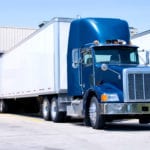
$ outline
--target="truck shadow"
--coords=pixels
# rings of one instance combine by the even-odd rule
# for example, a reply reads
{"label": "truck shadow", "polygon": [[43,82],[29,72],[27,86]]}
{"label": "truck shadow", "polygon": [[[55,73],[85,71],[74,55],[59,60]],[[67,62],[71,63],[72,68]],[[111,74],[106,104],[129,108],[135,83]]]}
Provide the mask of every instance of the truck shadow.
{"label": "truck shadow", "polygon": [[[133,123],[126,121],[124,122],[120,121],[120,122],[118,121],[116,122],[106,123],[105,127],[101,130],[110,131],[116,131],[114,132],[119,131],[117,132],[121,131],[125,131],[123,132],[130,131],[132,132],[137,131],[150,131],[150,124],[140,124],[137,122],[133,122]],[[85,127],[83,121],[81,120],[73,120],[69,122],[72,123],[74,125],[82,127]],[[90,128],[92,128],[91,126]]]}
{"label": "truck shadow", "polygon": [[[130,131],[132,132],[137,131],[150,131],[150,123],[148,124],[140,124],[135,120],[127,120],[123,121],[119,121],[106,123],[105,127],[101,130],[119,132],[120,131],[125,131],[123,132]],[[84,127],[86,127],[83,122],[83,119],[77,119],[68,117],[65,121],[66,122],[61,122],[63,123],[67,123],[71,124],[75,126]],[[20,114],[16,114],[19,115],[24,116],[37,118],[42,119],[42,117],[38,114],[34,113],[36,114],[32,113],[33,114],[29,113],[18,113]],[[88,127],[86,128],[91,128],[92,130],[92,127]]]}
{"label": "truck shadow", "polygon": [[132,132],[137,131],[150,131],[150,124],[146,124],[132,123],[126,123],[118,122],[120,123],[116,122],[118,123],[110,123],[106,124],[105,128],[104,129],[104,130],[111,131],[132,131],[130,132],[134,131]]}

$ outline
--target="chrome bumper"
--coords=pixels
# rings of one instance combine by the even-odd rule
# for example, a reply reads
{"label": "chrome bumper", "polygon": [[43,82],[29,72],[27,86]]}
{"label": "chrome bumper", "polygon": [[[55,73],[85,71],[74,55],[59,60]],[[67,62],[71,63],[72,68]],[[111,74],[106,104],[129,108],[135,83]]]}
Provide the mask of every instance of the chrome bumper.
{"label": "chrome bumper", "polygon": [[135,114],[133,115],[140,114],[150,114],[150,103],[102,103],[104,104],[100,104],[100,112],[101,114],[110,115],[126,115]]}

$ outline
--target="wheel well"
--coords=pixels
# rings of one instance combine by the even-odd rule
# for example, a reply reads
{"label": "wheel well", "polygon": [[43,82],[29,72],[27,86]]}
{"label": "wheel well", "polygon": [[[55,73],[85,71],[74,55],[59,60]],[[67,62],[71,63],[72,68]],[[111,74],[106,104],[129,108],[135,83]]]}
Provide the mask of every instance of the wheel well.
{"label": "wheel well", "polygon": [[45,97],[47,97],[47,98],[49,101],[50,103],[53,97],[56,97],[57,99],[58,95],[41,95],[37,98],[38,100],[41,104],[42,104]]}
{"label": "wheel well", "polygon": [[37,97],[38,102],[40,106],[40,114],[42,114],[42,107],[44,99],[47,98],[50,103],[51,103],[52,98],[55,97],[59,97],[56,95],[41,95]]}
{"label": "wheel well", "polygon": [[93,96],[97,97],[95,92],[93,91],[89,91],[87,94],[86,98],[84,100],[86,104],[85,106],[86,108],[84,109],[88,109],[90,102],[90,101]]}

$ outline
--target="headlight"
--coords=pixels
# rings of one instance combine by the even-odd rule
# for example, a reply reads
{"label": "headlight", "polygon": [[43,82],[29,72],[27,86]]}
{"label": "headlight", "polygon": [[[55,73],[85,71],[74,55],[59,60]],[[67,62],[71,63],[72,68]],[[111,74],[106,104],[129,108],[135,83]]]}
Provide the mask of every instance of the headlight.
{"label": "headlight", "polygon": [[103,93],[101,96],[101,100],[102,102],[113,101],[119,101],[119,98],[117,94],[115,93],[110,93],[112,94],[108,93]]}

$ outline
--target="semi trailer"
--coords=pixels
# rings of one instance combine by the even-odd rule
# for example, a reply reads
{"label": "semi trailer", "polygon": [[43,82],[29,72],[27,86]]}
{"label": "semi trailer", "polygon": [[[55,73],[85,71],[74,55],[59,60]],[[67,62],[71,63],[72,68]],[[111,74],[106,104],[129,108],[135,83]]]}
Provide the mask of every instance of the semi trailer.
{"label": "semi trailer", "polygon": [[44,119],[56,122],[63,122],[69,116],[83,119],[86,126],[91,126],[95,129],[102,129],[105,125],[105,123],[118,119],[134,118],[139,119],[139,123],[146,123],[150,122],[150,68],[145,65],[139,65],[138,47],[131,44],[128,23],[124,20],[113,18],[82,18],[78,19],[62,18],[53,18],[50,22],[43,26],[38,30],[6,53],[0,55],[0,112],[7,112],[13,108],[12,103],[22,101],[25,103],[35,99],[36,103],[31,103],[29,107],[34,108],[38,104],[40,110]]}

